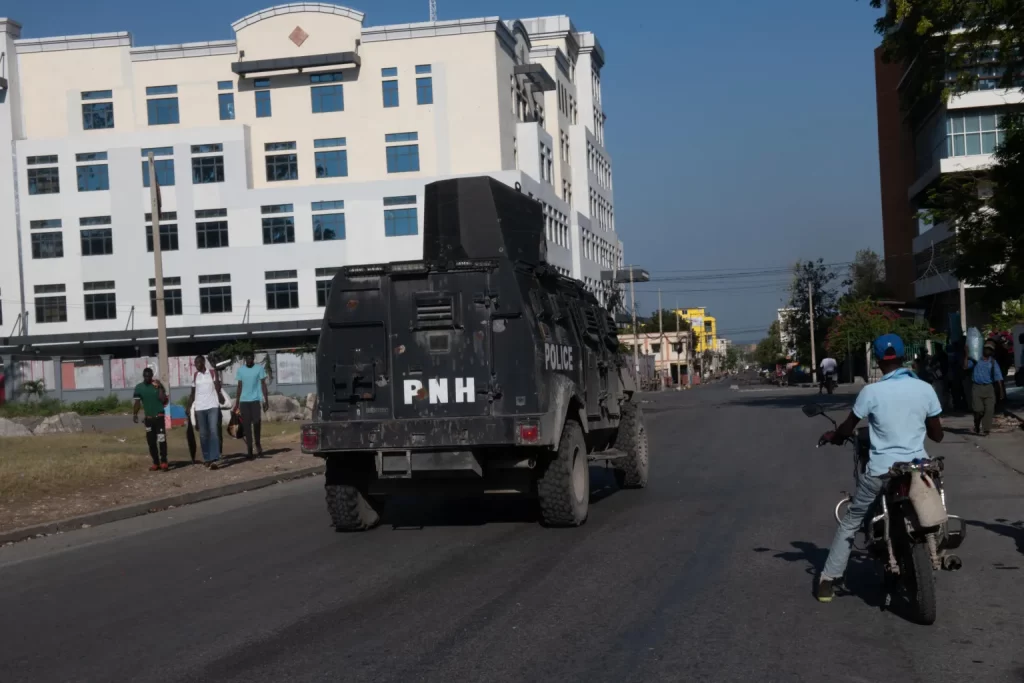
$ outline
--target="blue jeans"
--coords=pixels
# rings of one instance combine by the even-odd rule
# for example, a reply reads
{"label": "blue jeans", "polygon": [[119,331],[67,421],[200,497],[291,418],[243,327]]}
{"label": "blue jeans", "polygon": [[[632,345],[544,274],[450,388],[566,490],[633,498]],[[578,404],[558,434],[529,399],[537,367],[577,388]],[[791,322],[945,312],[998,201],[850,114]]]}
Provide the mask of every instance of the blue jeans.
{"label": "blue jeans", "polygon": [[220,446],[218,438],[218,429],[219,407],[205,410],[196,410],[196,419],[200,434],[200,440],[204,462],[213,462],[220,459]]}
{"label": "blue jeans", "polygon": [[862,472],[858,479],[858,486],[846,513],[836,531],[828,556],[821,574],[821,578],[835,580],[841,578],[844,574],[848,563],[856,533],[862,528],[864,518],[882,490],[883,479]]}

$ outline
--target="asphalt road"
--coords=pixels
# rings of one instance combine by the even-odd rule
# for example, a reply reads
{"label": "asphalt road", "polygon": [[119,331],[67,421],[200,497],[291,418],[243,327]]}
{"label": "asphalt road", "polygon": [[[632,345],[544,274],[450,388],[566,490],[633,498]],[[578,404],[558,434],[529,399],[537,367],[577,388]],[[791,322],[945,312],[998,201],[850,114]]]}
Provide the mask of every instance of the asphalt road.
{"label": "asphalt road", "polygon": [[[570,530],[543,529],[532,521],[529,506],[505,500],[482,503],[405,502],[388,511],[388,525],[368,534],[338,535],[329,529],[319,481],[305,481],[0,549],[0,680],[14,681],[275,681],[879,681],[1024,681],[1023,556],[1024,478],[960,442],[966,437],[953,434],[932,452],[948,456],[947,481],[950,509],[974,522],[963,549],[964,571],[939,575],[939,622],[921,627],[878,607],[877,579],[871,564],[854,561],[849,574],[850,593],[825,606],[811,598],[813,571],[822,563],[834,529],[832,507],[852,481],[848,451],[813,447],[826,421],[806,419],[797,408],[811,394],[805,390],[753,391],[712,388],[656,396],[645,405],[652,444],[652,484],[645,491],[618,491],[605,471],[594,470],[594,503],[586,526]],[[850,396],[832,397],[838,415],[848,409]]]}

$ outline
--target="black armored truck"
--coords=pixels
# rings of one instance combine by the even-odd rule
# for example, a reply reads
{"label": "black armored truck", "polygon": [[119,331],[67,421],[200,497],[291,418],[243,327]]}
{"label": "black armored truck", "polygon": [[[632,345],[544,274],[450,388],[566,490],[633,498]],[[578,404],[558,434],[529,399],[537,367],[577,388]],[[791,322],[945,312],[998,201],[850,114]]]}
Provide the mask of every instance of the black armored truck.
{"label": "black armored truck", "polygon": [[621,488],[643,488],[648,482],[648,443],[634,378],[621,354],[613,317],[581,283],[561,275],[546,262],[545,217],[540,202],[488,176],[438,181],[425,186],[424,257],[420,261],[344,267],[331,284],[317,352],[317,401],[312,422],[302,425],[302,451],[325,458],[327,505],[337,530],[364,530],[376,526],[388,495],[407,492],[515,492],[537,496],[543,524],[576,527],[587,519],[590,493],[589,463],[608,462]]}

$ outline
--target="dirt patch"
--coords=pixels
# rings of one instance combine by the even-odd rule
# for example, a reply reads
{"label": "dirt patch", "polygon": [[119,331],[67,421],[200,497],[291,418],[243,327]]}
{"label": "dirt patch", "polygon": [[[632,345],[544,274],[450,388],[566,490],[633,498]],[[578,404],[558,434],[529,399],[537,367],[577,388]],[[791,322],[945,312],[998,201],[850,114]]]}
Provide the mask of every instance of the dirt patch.
{"label": "dirt patch", "polygon": [[149,472],[148,468],[151,463],[142,428],[109,432],[2,439],[0,446],[0,532],[167,496],[198,491],[317,465],[320,461],[299,451],[297,447],[299,423],[264,424],[263,435],[264,458],[250,461],[244,457],[244,443],[225,435],[223,468],[215,471],[191,463],[184,429],[174,429],[168,435],[168,459],[172,469],[166,472]]}

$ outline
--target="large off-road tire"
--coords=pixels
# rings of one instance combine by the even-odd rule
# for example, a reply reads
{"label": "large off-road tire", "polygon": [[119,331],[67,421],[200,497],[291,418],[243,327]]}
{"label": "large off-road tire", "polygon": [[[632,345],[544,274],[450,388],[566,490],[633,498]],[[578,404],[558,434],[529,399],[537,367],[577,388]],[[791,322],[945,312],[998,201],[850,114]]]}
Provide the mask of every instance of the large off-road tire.
{"label": "large off-road tire", "polygon": [[587,520],[590,492],[589,463],[582,428],[575,420],[567,420],[563,428],[557,454],[546,462],[538,476],[537,485],[541,520],[546,526],[569,527],[582,525]]}
{"label": "large off-road tire", "polygon": [[616,448],[625,452],[628,456],[614,462],[615,477],[620,488],[645,488],[648,482],[649,472],[649,459],[648,442],[642,410],[635,403],[627,403],[622,406],[622,412],[615,444]]}
{"label": "large off-road tire", "polygon": [[333,524],[338,531],[364,531],[374,528],[380,523],[379,504],[364,494],[358,487],[351,485],[325,485],[327,505]]}
{"label": "large off-road tire", "polygon": [[919,623],[925,625],[930,625],[935,622],[937,615],[935,581],[929,549],[927,543],[914,543],[908,548],[907,563],[913,566],[905,568],[910,570],[904,580]]}

